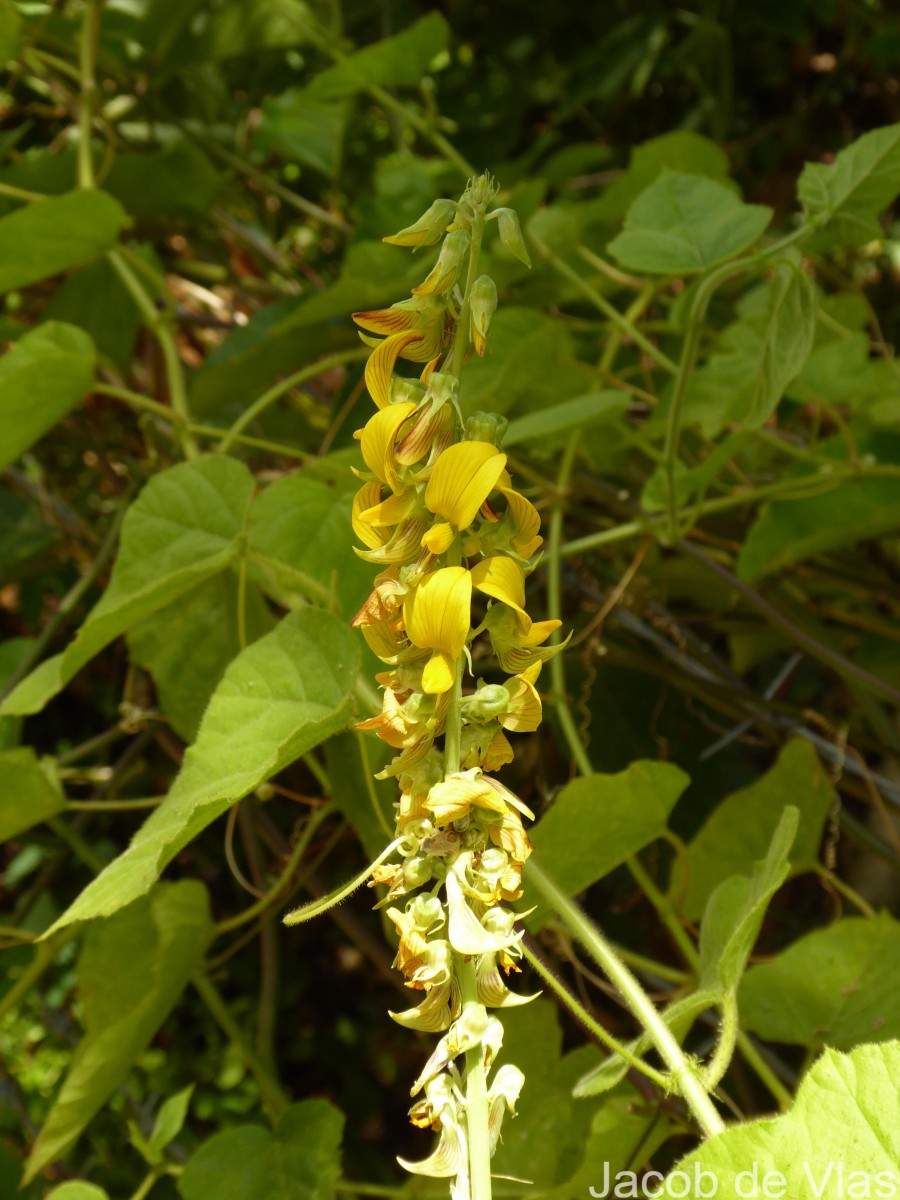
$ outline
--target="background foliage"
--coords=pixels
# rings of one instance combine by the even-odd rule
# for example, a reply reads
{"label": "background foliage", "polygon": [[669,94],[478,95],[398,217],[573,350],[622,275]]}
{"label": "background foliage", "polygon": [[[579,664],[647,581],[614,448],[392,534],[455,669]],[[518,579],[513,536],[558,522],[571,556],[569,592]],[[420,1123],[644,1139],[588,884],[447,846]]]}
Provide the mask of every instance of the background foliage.
{"label": "background foliage", "polygon": [[[400,299],[431,265],[379,241],[487,167],[523,220],[534,269],[496,248],[485,266],[502,291],[486,357],[467,368],[464,405],[506,414],[511,462],[544,514],[549,540],[528,607],[564,617],[575,637],[542,679],[551,719],[506,775],[537,813],[536,858],[598,920],[662,1004],[700,993],[686,1045],[703,1056],[715,1045],[714,995],[740,1012],[738,1051],[719,1094],[734,1117],[786,1110],[802,1076],[828,1045],[774,1136],[795,1147],[858,1054],[867,1085],[853,1112],[864,1124],[896,1090],[897,962],[900,440],[896,281],[900,239],[889,212],[900,187],[900,19],[888,3],[506,5],[304,4],[299,0],[119,0],[12,4],[0,5],[0,50],[7,65],[0,130],[0,465],[0,678],[0,831],[3,860],[0,1195],[220,1197],[434,1194],[402,1181],[393,1156],[422,1154],[403,1093],[426,1049],[385,1015],[401,995],[380,919],[360,897],[298,932],[278,924],[292,897],[320,894],[361,868],[387,841],[393,789],[370,782],[381,752],[349,729],[373,701],[372,664],[348,626],[372,574],[352,553],[349,518],[365,355],[347,313]],[[496,1170],[536,1181],[527,1194],[569,1200],[617,1169],[668,1168],[696,1144],[684,1107],[601,1053],[566,1012],[544,998],[506,1017],[509,1056],[527,1072],[519,1118],[508,1124]],[[605,1027],[624,1039],[636,1031],[547,906],[528,921],[533,944]]]}

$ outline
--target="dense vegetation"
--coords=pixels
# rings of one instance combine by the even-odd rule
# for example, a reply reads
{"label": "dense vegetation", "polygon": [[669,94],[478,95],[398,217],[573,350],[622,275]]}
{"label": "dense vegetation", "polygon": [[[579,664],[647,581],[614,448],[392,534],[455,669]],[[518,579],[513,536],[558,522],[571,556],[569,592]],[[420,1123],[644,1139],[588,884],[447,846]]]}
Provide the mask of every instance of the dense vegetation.
{"label": "dense vegetation", "polygon": [[[545,542],[526,591],[533,619],[560,618],[571,640],[540,674],[545,724],[520,738],[501,778],[533,810],[534,880],[524,871],[528,961],[511,987],[542,998],[503,1013],[504,1056],[524,1070],[525,1085],[494,1162],[496,1195],[581,1200],[605,1173],[742,1165],[784,1171],[797,1195],[882,1195],[898,1163],[900,781],[900,372],[897,368],[900,158],[900,14],[884,3],[493,5],[340,4],[317,0],[1,0],[3,107],[0,117],[0,681],[0,898],[0,1196],[241,1200],[447,1195],[446,1181],[404,1175],[395,1157],[423,1158],[428,1137],[407,1123],[408,1091],[434,1041],[390,1022],[410,997],[392,966],[395,932],[365,889],[314,922],[284,929],[284,912],[343,884],[379,855],[392,835],[396,780],[372,780],[395,752],[352,726],[378,708],[375,658],[351,623],[378,569],[356,556],[349,514],[362,462],[354,434],[371,416],[363,346],[349,314],[397,303],[428,275],[436,254],[381,242],[485,170],[520,220],[530,268],[508,238],[487,240],[481,263],[500,293],[485,352],[464,367],[461,409],[502,413],[509,472],[542,517]],[[711,1132],[600,971],[573,897],[670,1021],[727,1132],[697,1146]],[[832,1160],[867,1176],[871,1191],[811,1190],[802,1162],[820,1183]]]}

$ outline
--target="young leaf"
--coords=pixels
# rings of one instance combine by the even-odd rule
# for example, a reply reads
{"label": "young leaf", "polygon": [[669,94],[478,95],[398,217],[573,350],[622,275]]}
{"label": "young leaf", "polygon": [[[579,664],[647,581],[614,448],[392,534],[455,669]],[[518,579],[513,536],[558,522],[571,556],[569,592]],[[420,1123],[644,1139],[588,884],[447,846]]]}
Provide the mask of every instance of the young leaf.
{"label": "young leaf", "polygon": [[629,210],[622,232],[609,243],[608,250],[625,269],[654,274],[689,274],[704,271],[740,253],[759,238],[771,220],[772,210],[765,206],[743,204],[728,188],[707,178],[666,170],[637,199]]}
{"label": "young leaf", "polygon": [[204,953],[212,933],[207,894],[200,882],[185,881],[173,884],[164,884],[109,920],[95,925],[87,932],[77,971],[85,1034],[75,1052],[66,1079],[39,1134],[27,1164],[25,1179],[30,1180],[45,1166],[62,1156],[123,1080],[170,1011]]}
{"label": "young leaf", "polygon": [[195,1085],[192,1083],[166,1099],[158,1111],[148,1143],[148,1147],[153,1157],[151,1161],[161,1163],[164,1150],[178,1135],[184,1124]]}
{"label": "young leaf", "polygon": [[713,812],[688,846],[686,863],[674,871],[671,895],[684,916],[692,920],[698,919],[713,891],[732,875],[751,875],[755,862],[765,857],[786,806],[795,805],[800,811],[799,831],[790,858],[792,864],[801,866],[816,857],[825,819],[833,801],[832,786],[809,742],[796,737],[784,746],[774,766],[754,783],[728,796]]}
{"label": "young leaf", "polygon": [[900,924],[884,912],[874,919],[847,918],[800,938],[771,961],[751,968],[743,979],[739,995],[742,1020],[746,1027],[767,1040],[811,1046],[828,1045],[845,1050],[863,1041],[880,1041],[900,1036],[900,1014],[896,1003],[900,984]]}
{"label": "young leaf", "polygon": [[[842,1198],[871,1195],[891,1196],[896,1191],[897,1165],[900,1160],[900,1091],[896,1088],[900,1066],[900,1046],[895,1042],[885,1045],[863,1045],[847,1055],[828,1049],[805,1075],[791,1111],[777,1118],[759,1120],[736,1126],[712,1138],[676,1165],[677,1179],[670,1175],[671,1189],[662,1184],[659,1195],[680,1195],[685,1174],[693,1182],[697,1169],[711,1173],[721,1197],[741,1195]],[[765,1192],[761,1185],[770,1171],[781,1175],[772,1176]],[[704,1179],[705,1189],[712,1195],[710,1182]],[[759,1181],[754,1191],[753,1177]]]}
{"label": "young leaf", "polygon": [[239,537],[254,488],[254,481],[244,464],[224,456],[210,455],[179,465],[152,478],[125,516],[119,550],[108,588],[65,651],[42,664],[16,687],[2,704],[2,712],[25,715],[39,711],[70,680],[77,671],[115,637],[229,565],[239,555]]}
{"label": "young leaf", "polygon": [[127,223],[127,216],[119,203],[106,193],[95,190],[77,190],[31,203],[0,220],[0,292],[25,286],[94,259],[115,245],[120,231]]}
{"label": "young leaf", "polygon": [[195,744],[187,750],[181,770],[163,804],[148,819],[125,850],[79,896],[52,928],[113,913],[147,891],[167,864],[194,837],[234,803],[290,763],[347,724],[359,662],[359,646],[351,630],[331,614],[308,608],[288,615],[274,630],[242,652],[226,670],[204,715]]}
{"label": "young leaf", "polygon": [[0,752],[0,844],[65,809],[65,798],[51,765],[40,763],[31,747],[26,746]]}
{"label": "young leaf", "polygon": [[46,1200],[108,1200],[107,1193],[102,1189],[94,1185],[81,1181],[69,1181],[55,1188],[47,1196]]}
{"label": "young leaf", "polygon": [[900,194],[900,123],[869,131],[840,151],[830,164],[806,163],[798,183],[798,195],[807,219],[828,230],[847,245],[859,245],[882,235],[876,218]]}
{"label": "young leaf", "polygon": [[757,937],[769,903],[789,874],[789,857],[799,826],[799,809],[789,805],[784,811],[774,834],[765,859],[754,869],[752,877],[733,876],[720,883],[708,900],[701,925],[700,954],[701,967],[699,987],[728,992],[736,990]]}
{"label": "young leaf", "polygon": [[[689,783],[688,776],[672,764],[640,761],[631,764],[625,771],[611,775],[597,774],[577,779],[564,787],[549,810],[536,824],[530,834],[541,865],[573,895],[588,887],[662,834],[673,806]],[[537,929],[548,916],[545,904],[538,899],[537,910],[527,921],[531,929]]]}
{"label": "young leaf", "polygon": [[95,351],[90,336],[74,326],[54,321],[50,321],[23,335],[11,350],[0,359],[0,470],[9,465],[78,404],[92,386],[95,362]]}
{"label": "young leaf", "polygon": [[183,1200],[273,1200],[335,1200],[335,1186],[340,1175],[340,1146],[343,1128],[343,1115],[326,1101],[314,1099],[295,1104],[285,1112],[272,1133],[260,1126],[245,1125],[223,1131],[208,1139],[189,1160],[177,1183]]}

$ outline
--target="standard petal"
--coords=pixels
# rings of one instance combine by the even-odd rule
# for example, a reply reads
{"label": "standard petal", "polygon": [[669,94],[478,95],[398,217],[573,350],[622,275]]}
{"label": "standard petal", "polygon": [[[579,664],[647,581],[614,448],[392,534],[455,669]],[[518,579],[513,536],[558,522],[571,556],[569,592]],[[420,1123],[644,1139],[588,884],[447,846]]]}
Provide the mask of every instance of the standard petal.
{"label": "standard petal", "polygon": [[469,633],[472,582],[469,572],[460,566],[442,568],[427,575],[407,597],[404,603],[404,621],[410,641],[421,648],[443,651],[455,659],[461,654]]}
{"label": "standard petal", "polygon": [[445,518],[459,529],[467,528],[473,521],[481,506],[495,486],[506,465],[506,456],[488,442],[469,441],[450,446],[438,458],[426,488],[425,501],[430,511]]}

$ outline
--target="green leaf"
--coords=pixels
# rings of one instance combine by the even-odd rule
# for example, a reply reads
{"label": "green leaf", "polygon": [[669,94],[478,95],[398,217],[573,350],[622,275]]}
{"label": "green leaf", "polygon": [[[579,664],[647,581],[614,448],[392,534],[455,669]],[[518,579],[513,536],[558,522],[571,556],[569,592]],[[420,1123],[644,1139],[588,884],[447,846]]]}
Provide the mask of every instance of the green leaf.
{"label": "green leaf", "polygon": [[785,745],[773,767],[753,783],[729,795],[712,813],[688,847],[685,865],[674,869],[671,895],[679,910],[690,920],[699,919],[709,898],[718,885],[733,875],[751,875],[755,862],[764,858],[787,805],[795,805],[800,811],[799,829],[790,859],[792,866],[801,866],[816,859],[825,819],[833,802],[833,789],[812,746],[805,739],[795,738]]}
{"label": "green leaf", "polygon": [[840,151],[831,164],[806,163],[798,183],[798,195],[807,219],[828,230],[847,245],[858,245],[883,235],[876,217],[900,194],[900,122],[868,132]]}
{"label": "green leaf", "polygon": [[743,204],[727,187],[703,177],[666,170],[638,198],[630,208],[622,232],[609,243],[608,250],[626,269],[653,274],[687,274],[704,271],[738,254],[754,243],[766,229],[772,217],[772,210],[765,206]]}
{"label": "green leaf", "polygon": [[114,246],[128,218],[119,203],[105,192],[94,190],[75,190],[62,195],[36,201],[0,219],[0,292],[25,286],[92,260]]}
{"label": "green leaf", "polygon": [[[241,649],[238,613],[240,578],[234,571],[224,571],[203,582],[128,631],[127,641],[132,661],[150,672],[156,687],[160,708],[175,731],[187,742],[194,741],[203,713],[225,670]],[[251,581],[246,581],[244,604],[244,623],[247,645],[251,644],[273,628],[275,621],[258,587]]]}
{"label": "green leaf", "polygon": [[797,562],[866,540],[879,538],[900,528],[900,480],[888,478],[849,479],[820,494],[794,500],[772,501],[763,506],[759,515],[746,534],[738,558],[738,575],[745,580],[754,580]]}
{"label": "green leaf", "polygon": [[139,310],[109,262],[104,258],[79,268],[66,278],[42,311],[41,322],[62,321],[77,326],[89,334],[99,352],[107,355],[122,369],[128,368],[141,320]]}
{"label": "green leaf", "polygon": [[729,877],[719,884],[707,902],[701,927],[700,948],[700,988],[728,992],[735,992],[757,938],[769,903],[789,874],[789,857],[799,826],[799,810],[791,805],[784,809],[765,858],[754,870],[751,878],[742,875]]}
{"label": "green leaf", "polygon": [[40,1131],[27,1164],[25,1179],[30,1180],[45,1166],[62,1156],[126,1077],[133,1063],[148,1045],[176,1001],[202,957],[213,933],[206,891],[198,881],[164,884],[111,919],[88,929],[77,969],[85,1035],[75,1051],[64,1083]]}
{"label": "green leaf", "polygon": [[[558,881],[569,895],[574,895],[591,885],[662,834],[671,810],[690,780],[676,765],[638,760],[621,773],[610,775],[597,774],[577,779],[563,788],[547,813],[539,820],[530,833],[541,868]],[[536,913],[527,919],[531,928],[538,928],[548,915],[545,904],[538,899]]]}
{"label": "green leaf", "polygon": [[609,389],[579,396],[569,401],[536,411],[511,421],[503,439],[504,447],[531,441],[541,441],[572,429],[590,425],[611,423],[627,411],[630,401],[621,391]]}
{"label": "green leaf", "polygon": [[307,1100],[290,1107],[278,1122],[274,1134],[260,1126],[247,1125],[217,1133],[203,1144],[190,1159],[178,1181],[178,1188],[183,1200],[279,1200],[334,1200],[336,1184],[340,1175],[340,1145],[343,1128],[343,1115],[325,1100]]}
{"label": "green leaf", "polygon": [[255,576],[267,592],[288,608],[309,600],[351,619],[372,590],[373,568],[352,552],[354,538],[350,521],[350,500],[336,494],[334,489],[298,473],[272,483],[254,502],[248,524],[251,560]]}
{"label": "green leaf", "polygon": [[815,333],[817,303],[815,286],[798,261],[783,258],[775,268],[770,282],[759,294],[766,302],[761,311],[748,312],[722,332],[721,347],[692,378],[685,411],[685,421],[697,423],[707,438],[716,437],[728,424],[739,423],[742,429],[760,429],[774,412],[788,385],[801,371],[811,352]]}
{"label": "green leaf", "polygon": [[184,1124],[195,1085],[192,1083],[166,1099],[158,1111],[148,1143],[148,1148],[153,1156],[152,1163],[161,1162],[165,1148],[177,1137]]}
{"label": "green leaf", "polygon": [[31,747],[21,747],[0,752],[0,844],[65,809],[65,799],[51,762],[40,763]]}
{"label": "green leaf", "polygon": [[309,94],[308,89],[291,88],[275,96],[266,97],[263,102],[261,119],[254,132],[254,145],[262,153],[273,151],[287,158],[312,167],[329,177],[336,175],[339,164],[348,109],[344,100],[321,100]]}
{"label": "green leaf", "polygon": [[728,156],[716,143],[701,135],[690,131],[677,130],[643,142],[632,149],[627,170],[605,190],[594,210],[597,216],[607,220],[616,220],[625,214],[635,199],[658,178],[666,168],[687,174],[707,177],[725,183],[729,168]]}
{"label": "green leaf", "polygon": [[[900,1044],[860,1046],[847,1056],[828,1049],[804,1076],[791,1111],[779,1117],[754,1121],[731,1128],[711,1139],[676,1165],[677,1179],[670,1175],[671,1187],[660,1186],[659,1195],[682,1195],[685,1174],[692,1183],[698,1169],[712,1174],[703,1181],[705,1195],[716,1182],[719,1196],[775,1196],[845,1200],[853,1196],[895,1196],[898,1179],[897,1165],[900,1160],[900,1091],[896,1088],[900,1066]],[[767,1173],[778,1172],[770,1177],[768,1191],[763,1189]]]}
{"label": "green leaf", "polygon": [[47,323],[23,335],[13,348],[0,359],[0,469],[8,466],[80,402],[92,385],[95,360],[94,346],[86,334],[73,326],[56,322]]}
{"label": "green leaf", "polygon": [[771,1041],[819,1047],[825,1044],[844,1050],[865,1041],[881,1041],[900,1036],[900,1012],[896,1003],[900,984],[900,924],[885,912],[874,919],[847,918],[800,938],[769,962],[751,968],[744,978],[739,994],[742,1022],[750,1030]]}
{"label": "green leaf", "polygon": [[119,552],[107,590],[65,651],[38,666],[2,703],[3,713],[27,714],[39,711],[85,663],[117,636],[229,565],[240,554],[239,538],[254,488],[254,481],[244,464],[224,456],[210,455],[179,465],[152,478],[126,514],[122,529]]}
{"label": "green leaf", "polygon": [[398,34],[362,48],[316,76],[306,90],[309,97],[320,101],[343,98],[372,86],[417,86],[434,58],[447,48],[450,30],[446,20],[439,12],[432,11]]}
{"label": "green leaf", "polygon": [[117,154],[104,186],[109,193],[119,200],[129,214],[137,218],[157,223],[167,218],[205,218],[223,185],[224,178],[199,148],[186,140],[176,140],[160,148],[143,153]]}
{"label": "green leaf", "polygon": [[69,1181],[54,1189],[47,1196],[47,1200],[108,1200],[107,1193],[102,1189],[94,1185],[80,1181]]}
{"label": "green leaf", "polygon": [[242,652],[228,667],[203,717],[196,742],[186,752],[182,767],[165,801],[142,826],[127,849],[93,880],[52,928],[113,913],[147,891],[178,852],[232,804],[322,741],[346,726],[350,713],[360,654],[357,638],[341,621],[327,613],[307,608],[288,615],[274,630]]}
{"label": "green leaf", "polygon": [[12,0],[3,0],[0,4],[0,66],[4,65],[12,59],[17,52],[21,38],[22,19]]}

